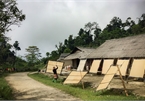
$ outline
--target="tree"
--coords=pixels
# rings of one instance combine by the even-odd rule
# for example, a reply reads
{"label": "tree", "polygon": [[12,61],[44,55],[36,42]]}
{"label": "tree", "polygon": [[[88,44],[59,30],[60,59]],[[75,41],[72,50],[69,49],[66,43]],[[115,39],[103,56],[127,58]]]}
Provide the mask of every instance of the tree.
{"label": "tree", "polygon": [[70,35],[67,41],[67,46],[70,50],[74,50],[72,49],[76,46],[74,46],[74,42],[73,35]]}
{"label": "tree", "polygon": [[25,20],[25,16],[26,15],[22,14],[22,11],[18,9],[17,4],[15,0],[1,0],[0,3],[0,33],[5,33],[5,32],[10,30],[9,26],[10,27],[12,25],[20,25],[20,22],[24,20]]}
{"label": "tree", "polygon": [[70,53],[72,51],[68,48],[65,48],[64,52],[62,53]]}
{"label": "tree", "polygon": [[74,42],[75,47],[76,46],[89,47],[90,46],[91,48],[93,40],[92,37],[94,35],[91,34],[92,28],[91,23],[90,22],[86,24],[83,30],[82,27],[79,32],[77,37],[75,37]]}
{"label": "tree", "polygon": [[13,46],[15,50],[15,55],[17,52],[18,51],[22,49],[19,47],[19,43],[20,42],[16,41],[15,42],[13,45]]}
{"label": "tree", "polygon": [[107,25],[103,30],[99,37],[101,41],[100,40],[101,43],[105,41],[106,40],[110,39],[119,38],[124,36],[124,33],[122,32],[124,32],[122,20],[118,17],[113,17],[110,22],[111,23]]}
{"label": "tree", "polygon": [[135,24],[135,22],[130,18],[132,17],[128,17],[125,23],[123,23],[123,27],[125,28],[126,26],[126,32],[127,36],[131,35],[135,32],[132,30],[132,28]]}
{"label": "tree", "polygon": [[[10,62],[11,64],[14,58],[14,53],[10,51],[11,45],[9,44],[5,41],[4,41],[0,43],[0,65],[5,64],[7,61],[9,63]],[[13,58],[13,59],[12,60],[12,58]]]}
{"label": "tree", "polygon": [[65,49],[65,45],[64,47],[63,43],[59,42],[59,43],[58,47],[57,45],[55,45],[57,49],[59,55],[61,55],[61,53],[63,53]]}
{"label": "tree", "polygon": [[46,56],[49,57],[50,55],[50,53],[48,52],[46,52]]}
{"label": "tree", "polygon": [[140,26],[139,25],[135,25],[131,27],[131,28],[132,35],[140,34],[141,32],[142,31]]}
{"label": "tree", "polygon": [[140,26],[141,30],[141,32],[145,32],[145,12],[144,15],[143,13],[139,19],[138,24]]}
{"label": "tree", "polygon": [[57,50],[53,50],[50,55],[49,60],[51,60],[56,61],[59,57],[58,51]]}
{"label": "tree", "polygon": [[13,64],[13,68],[14,66],[17,61],[16,54],[17,56],[17,51],[21,50],[20,46],[19,48],[19,43],[20,42],[16,41],[15,42],[13,45],[13,46],[15,50],[15,51],[12,52],[16,55],[15,56]]}
{"label": "tree", "polygon": [[39,53],[39,48],[36,47],[38,46],[28,46],[30,47],[26,48],[26,52],[27,52],[29,53],[25,55],[27,56],[25,56],[27,60],[29,63],[29,64],[33,65],[34,63],[38,62],[40,57],[41,57],[41,53]]}
{"label": "tree", "polygon": [[13,58],[12,60],[13,57],[14,59],[14,53],[10,51],[10,50],[12,46],[13,45],[11,45],[8,43],[6,42],[10,39],[6,37],[5,38],[3,34],[0,34],[0,65],[2,65],[8,62],[8,63],[12,63]]}
{"label": "tree", "polygon": [[19,26],[21,22],[21,21],[25,20],[25,15],[21,13],[23,12],[19,10],[17,6],[17,4],[15,0],[0,0],[0,64],[5,64],[7,61],[8,63],[12,61],[10,60],[13,60],[14,54],[15,53],[10,50],[12,47],[13,46],[8,43],[6,42],[8,42],[10,38],[6,37],[5,34],[6,32],[10,30],[10,26],[14,25],[18,25]]}
{"label": "tree", "polygon": [[83,46],[84,44],[84,37],[85,33],[84,29],[81,28],[78,34],[79,35],[75,37],[74,40],[74,46]]}
{"label": "tree", "polygon": [[[101,28],[99,26],[97,22],[91,22],[93,23],[89,22],[85,25],[85,27],[84,28],[86,33],[88,33],[88,36],[85,37],[89,37],[89,40],[86,40],[90,42],[90,44],[93,44],[93,46],[98,46],[98,41],[99,39],[98,38],[101,32]],[[94,36],[94,40],[93,41],[92,37],[91,33],[95,34],[92,36]],[[92,33],[92,31],[93,31],[93,32]]]}
{"label": "tree", "polygon": [[100,35],[102,31],[100,27],[97,25],[99,24],[97,24],[94,30],[94,43],[93,41],[94,46],[99,46],[100,45],[99,40],[99,35]]}
{"label": "tree", "polygon": [[87,22],[89,23],[85,24],[85,28],[84,26],[85,31],[90,31],[91,34],[91,31],[95,29],[97,25],[98,26],[99,25],[95,22],[90,23],[92,22]]}

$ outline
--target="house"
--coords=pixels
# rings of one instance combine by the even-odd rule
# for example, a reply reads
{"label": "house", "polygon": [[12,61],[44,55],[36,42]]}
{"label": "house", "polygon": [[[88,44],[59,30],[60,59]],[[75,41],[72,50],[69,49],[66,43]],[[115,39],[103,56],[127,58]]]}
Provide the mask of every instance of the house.
{"label": "house", "polygon": [[62,53],[57,61],[63,61],[65,57],[66,57],[71,53]]}
{"label": "house", "polygon": [[[72,61],[72,64],[70,64],[72,67],[72,69],[77,69],[78,66],[80,62],[80,60],[82,60],[86,59],[89,54],[93,51],[94,51],[94,49],[86,48],[79,47],[75,47],[73,51],[66,57],[65,56],[64,60],[68,60]],[[91,64],[91,61],[87,61],[86,64],[87,65]]]}
{"label": "house", "polygon": [[[94,51],[85,58],[90,59],[95,59],[93,60],[101,59],[103,62],[101,62],[101,65],[104,65],[103,61],[106,60],[113,59],[113,63],[111,64],[117,64],[118,59],[123,59],[121,60],[128,59],[129,61],[127,68],[127,73],[129,73],[131,68],[132,70],[131,72],[134,73],[133,75],[135,75],[135,72],[136,69],[139,68],[141,68],[137,66],[142,62],[139,63],[140,59],[142,61],[141,59],[145,59],[145,34],[141,34],[139,35],[126,37],[124,38],[108,40],[105,42]],[[143,74],[143,70],[142,68],[141,71]],[[100,70],[102,70],[101,67]],[[145,64],[145,63],[141,63],[144,64]],[[139,62],[138,60],[139,58]],[[143,64],[142,67],[143,68]],[[135,67],[133,67],[134,65]],[[102,68],[104,68],[103,66]],[[132,68],[136,68],[134,69]],[[140,77],[142,77],[141,75]]]}
{"label": "house", "polygon": [[63,62],[64,63],[63,67],[65,67],[73,63],[72,62],[71,60],[64,60],[66,56],[67,57],[70,53],[62,53],[57,61],[59,62]]}

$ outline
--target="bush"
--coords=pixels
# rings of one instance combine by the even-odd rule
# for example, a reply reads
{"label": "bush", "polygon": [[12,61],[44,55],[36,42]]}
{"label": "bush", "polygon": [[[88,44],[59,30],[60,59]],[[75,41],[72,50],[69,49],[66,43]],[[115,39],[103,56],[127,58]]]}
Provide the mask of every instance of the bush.
{"label": "bush", "polygon": [[0,100],[13,100],[14,98],[12,94],[12,90],[4,78],[7,74],[0,74]]}

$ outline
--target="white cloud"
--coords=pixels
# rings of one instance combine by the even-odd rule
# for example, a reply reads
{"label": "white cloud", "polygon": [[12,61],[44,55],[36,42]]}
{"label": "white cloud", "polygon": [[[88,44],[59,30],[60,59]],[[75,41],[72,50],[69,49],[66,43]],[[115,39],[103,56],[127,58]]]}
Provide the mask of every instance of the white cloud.
{"label": "white cloud", "polygon": [[12,27],[13,31],[9,32],[8,35],[12,39],[9,43],[15,43],[13,42],[17,40],[20,44],[21,49],[23,49],[19,52],[20,56],[25,54],[25,48],[32,45],[36,45],[40,50],[40,51],[44,57],[46,52],[51,52],[52,50],[56,50],[55,45],[59,43],[59,42],[63,42],[70,35],[76,36],[79,31],[79,29],[84,27],[84,25],[88,22],[97,22],[101,28],[102,30],[107,25],[114,16],[116,16],[120,18],[124,21],[128,18],[126,17],[131,17],[132,19],[137,21],[137,19],[136,18],[141,16],[141,14],[145,13],[144,11],[145,7],[145,1],[143,0],[17,0],[18,6],[18,8],[22,10],[25,15],[26,13],[26,20],[21,23],[23,24],[19,27]]}

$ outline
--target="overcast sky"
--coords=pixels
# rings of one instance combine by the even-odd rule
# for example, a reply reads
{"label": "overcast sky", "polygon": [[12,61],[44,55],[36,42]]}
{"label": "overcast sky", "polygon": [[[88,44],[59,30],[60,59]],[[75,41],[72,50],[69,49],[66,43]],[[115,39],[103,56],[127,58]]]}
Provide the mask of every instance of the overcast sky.
{"label": "overcast sky", "polygon": [[29,46],[36,46],[40,49],[40,53],[42,53],[42,56],[46,56],[46,52],[50,52],[54,50],[56,50],[55,45],[58,45],[60,41],[61,42],[62,42],[69,37],[69,35],[77,36],[77,32],[78,33],[80,28],[83,28],[86,23],[91,22],[97,22],[101,29],[103,29],[108,23],[109,25],[110,20],[115,16],[119,17],[123,22],[129,17],[130,17],[135,21],[137,21],[137,18],[141,16],[145,11],[145,0],[17,0],[18,5],[17,5],[19,9],[23,11],[23,15],[24,13],[26,15],[26,19],[22,22],[20,27],[14,26],[12,26],[12,31],[8,32],[7,36],[11,38],[10,44],[11,43],[12,44],[16,41],[20,42],[21,51],[18,52],[18,55],[20,55],[24,56],[26,53],[25,49]]}

